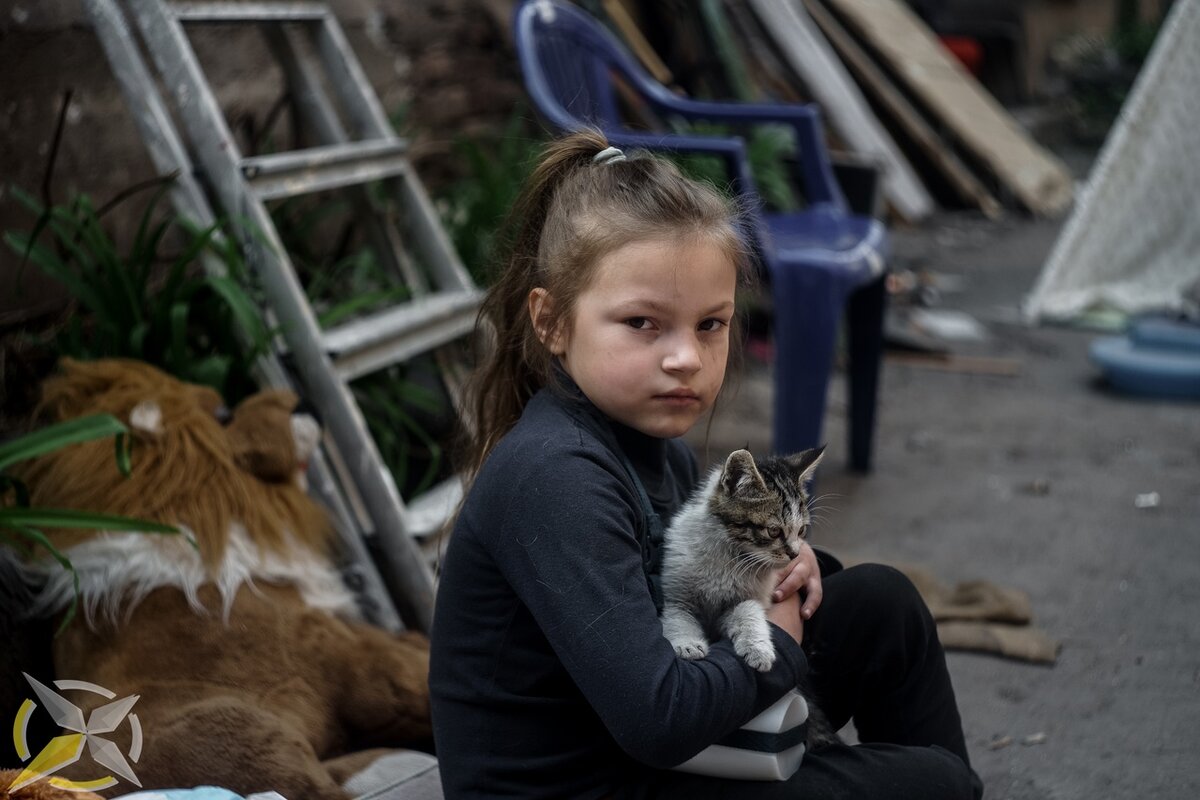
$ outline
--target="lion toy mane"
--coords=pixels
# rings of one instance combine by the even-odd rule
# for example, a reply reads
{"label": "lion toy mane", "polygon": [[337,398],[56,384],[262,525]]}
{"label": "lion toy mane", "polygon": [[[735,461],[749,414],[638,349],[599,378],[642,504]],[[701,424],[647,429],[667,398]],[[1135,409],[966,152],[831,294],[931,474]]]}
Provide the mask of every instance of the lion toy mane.
{"label": "lion toy mane", "polygon": [[[32,505],[126,515],[176,525],[184,535],[57,531],[50,538],[70,559],[78,576],[80,614],[53,643],[55,675],[97,684],[122,697],[139,695],[135,707],[145,737],[135,772],[144,788],[224,787],[240,794],[274,790],[291,800],[348,798],[340,782],[388,748],[429,745],[428,641],[416,632],[394,635],[363,623],[330,558],[332,531],[328,516],[303,490],[304,465],[320,433],[313,417],[295,412],[298,399],[288,391],[266,390],[245,399],[229,416],[215,391],[180,381],[138,361],[108,360],[85,363],[63,359],[60,374],[45,381],[38,417],[47,423],[106,412],[126,422],[133,437],[131,477],[116,470],[111,439],[72,446],[33,461],[21,473]],[[65,611],[75,596],[73,577],[54,562],[34,562],[44,584],[33,610],[46,615]]]}

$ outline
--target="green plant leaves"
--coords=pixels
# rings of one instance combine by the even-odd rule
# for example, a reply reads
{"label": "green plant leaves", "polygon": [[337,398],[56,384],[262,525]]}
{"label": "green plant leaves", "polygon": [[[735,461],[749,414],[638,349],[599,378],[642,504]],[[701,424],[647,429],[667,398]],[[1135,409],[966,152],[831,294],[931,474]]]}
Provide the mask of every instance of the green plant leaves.
{"label": "green plant leaves", "polygon": [[447,409],[446,397],[413,379],[405,368],[393,367],[357,381],[352,388],[374,440],[399,489],[406,498],[415,497],[433,486],[446,467],[444,448],[439,441],[437,419]]}
{"label": "green plant leaves", "polygon": [[126,427],[112,415],[101,414],[74,419],[49,426],[0,445],[0,473],[16,463],[43,455],[73,444],[127,433]]}
{"label": "green plant leaves", "polygon": [[112,415],[98,414],[57,423],[0,445],[0,498],[12,491],[16,505],[0,506],[0,542],[12,544],[31,542],[46,550],[62,567],[71,573],[74,584],[75,598],[57,629],[60,634],[75,616],[79,592],[79,578],[68,557],[56,548],[41,529],[46,528],[126,531],[165,534],[181,533],[175,526],[135,518],[70,509],[31,507],[29,491],[22,481],[3,472],[15,464],[77,444],[113,436],[116,466],[126,477],[132,472],[131,441],[126,427]]}
{"label": "green plant leaves", "polygon": [[[268,348],[273,334],[263,322],[246,276],[238,246],[219,224],[203,227],[159,209],[173,184],[172,179],[156,179],[129,188],[98,210],[87,195],[77,195],[67,204],[44,209],[29,193],[13,187],[14,198],[38,217],[31,232],[7,231],[3,240],[29,262],[60,283],[88,314],[72,319],[54,342],[60,354],[83,359],[122,357],[147,361],[183,379],[210,385],[234,403],[253,383],[249,377],[254,360]],[[104,214],[148,189],[152,190],[140,215],[134,236],[123,254],[103,223]],[[172,256],[161,252],[168,242],[180,249]]]}
{"label": "green plant leaves", "polygon": [[[678,120],[673,127],[676,132],[725,137],[738,133],[745,133],[747,159],[760,195],[769,208],[783,212],[796,210],[801,207],[793,174],[796,170],[787,162],[795,156],[795,144],[792,131],[787,125],[757,124],[747,132],[735,130],[727,125],[702,122],[688,123]],[[687,154],[671,157],[687,175],[720,188],[728,186],[730,177],[722,158],[707,155]]]}
{"label": "green plant leaves", "polygon": [[486,285],[491,271],[501,224],[514,204],[524,183],[533,170],[537,154],[545,143],[544,139],[532,138],[522,134],[528,114],[524,106],[518,106],[508,120],[501,137],[485,142],[464,139],[457,140],[454,149],[467,168],[463,177],[452,186],[439,203],[442,221],[461,258],[478,284]]}
{"label": "green plant leaves", "polygon": [[101,514],[68,509],[30,508],[13,507],[0,509],[0,528],[52,528],[150,532],[153,533],[176,534],[180,531],[174,526],[123,516]]}
{"label": "green plant leaves", "polygon": [[257,307],[239,283],[230,277],[226,276],[205,276],[204,285],[211,289],[222,301],[233,317],[235,322],[241,329],[249,331],[258,331],[265,335],[264,327],[259,316],[259,312]]}
{"label": "green plant leaves", "polygon": [[[36,529],[18,525],[14,525],[10,528],[14,533],[39,545],[44,549],[66,570],[71,574],[73,583],[73,601],[67,610],[55,633],[56,637],[64,631],[76,615],[80,590],[80,582],[78,574],[69,560],[42,532]],[[0,525],[0,539],[7,539],[7,531]]]}
{"label": "green plant leaves", "polygon": [[409,298],[410,292],[404,287],[397,287],[393,289],[383,289],[364,293],[336,305],[322,312],[319,316],[319,322],[323,328],[331,327],[346,319],[353,318],[368,310],[401,302]]}

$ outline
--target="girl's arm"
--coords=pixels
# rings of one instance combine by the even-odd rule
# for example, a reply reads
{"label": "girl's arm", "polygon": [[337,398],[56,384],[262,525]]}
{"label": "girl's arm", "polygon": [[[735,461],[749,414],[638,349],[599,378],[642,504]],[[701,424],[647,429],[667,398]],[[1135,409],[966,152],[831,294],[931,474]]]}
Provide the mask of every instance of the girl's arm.
{"label": "girl's arm", "polygon": [[728,641],[715,642],[703,661],[678,659],[665,638],[648,591],[635,532],[638,522],[637,501],[619,466],[609,453],[583,450],[565,459],[542,452],[514,477],[500,518],[490,521],[497,536],[493,555],[505,577],[532,613],[559,659],[618,744],[635,759],[659,768],[679,764],[744,723],[796,685],[807,669],[803,653],[789,634],[772,625],[777,658],[772,671],[759,674],[734,653]]}

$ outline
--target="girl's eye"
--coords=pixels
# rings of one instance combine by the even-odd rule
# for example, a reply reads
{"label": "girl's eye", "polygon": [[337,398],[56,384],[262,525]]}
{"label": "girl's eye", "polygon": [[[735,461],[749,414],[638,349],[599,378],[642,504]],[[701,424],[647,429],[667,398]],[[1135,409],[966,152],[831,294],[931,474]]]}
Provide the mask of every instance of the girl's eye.
{"label": "girl's eye", "polygon": [[634,317],[626,320],[626,324],[634,329],[641,330],[649,327],[649,322],[648,318],[642,317]]}
{"label": "girl's eye", "polygon": [[710,318],[701,322],[698,327],[701,332],[713,332],[718,330],[727,323],[723,321],[715,318]]}

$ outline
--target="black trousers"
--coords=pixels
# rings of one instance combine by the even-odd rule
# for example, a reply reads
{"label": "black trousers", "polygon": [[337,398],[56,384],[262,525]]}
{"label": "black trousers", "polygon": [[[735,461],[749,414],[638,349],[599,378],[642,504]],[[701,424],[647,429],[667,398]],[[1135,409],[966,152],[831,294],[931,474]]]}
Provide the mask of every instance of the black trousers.
{"label": "black trousers", "polygon": [[979,800],[983,785],[970,766],[955,697],[934,623],[924,603],[908,579],[893,568],[865,563],[825,577],[823,602],[806,625],[803,645],[810,662],[809,690],[836,730],[853,718],[861,744],[854,746],[837,744],[806,753],[798,772],[785,782],[752,782],[717,779],[667,771],[655,772],[632,795],[649,798],[800,798],[804,800]]}

